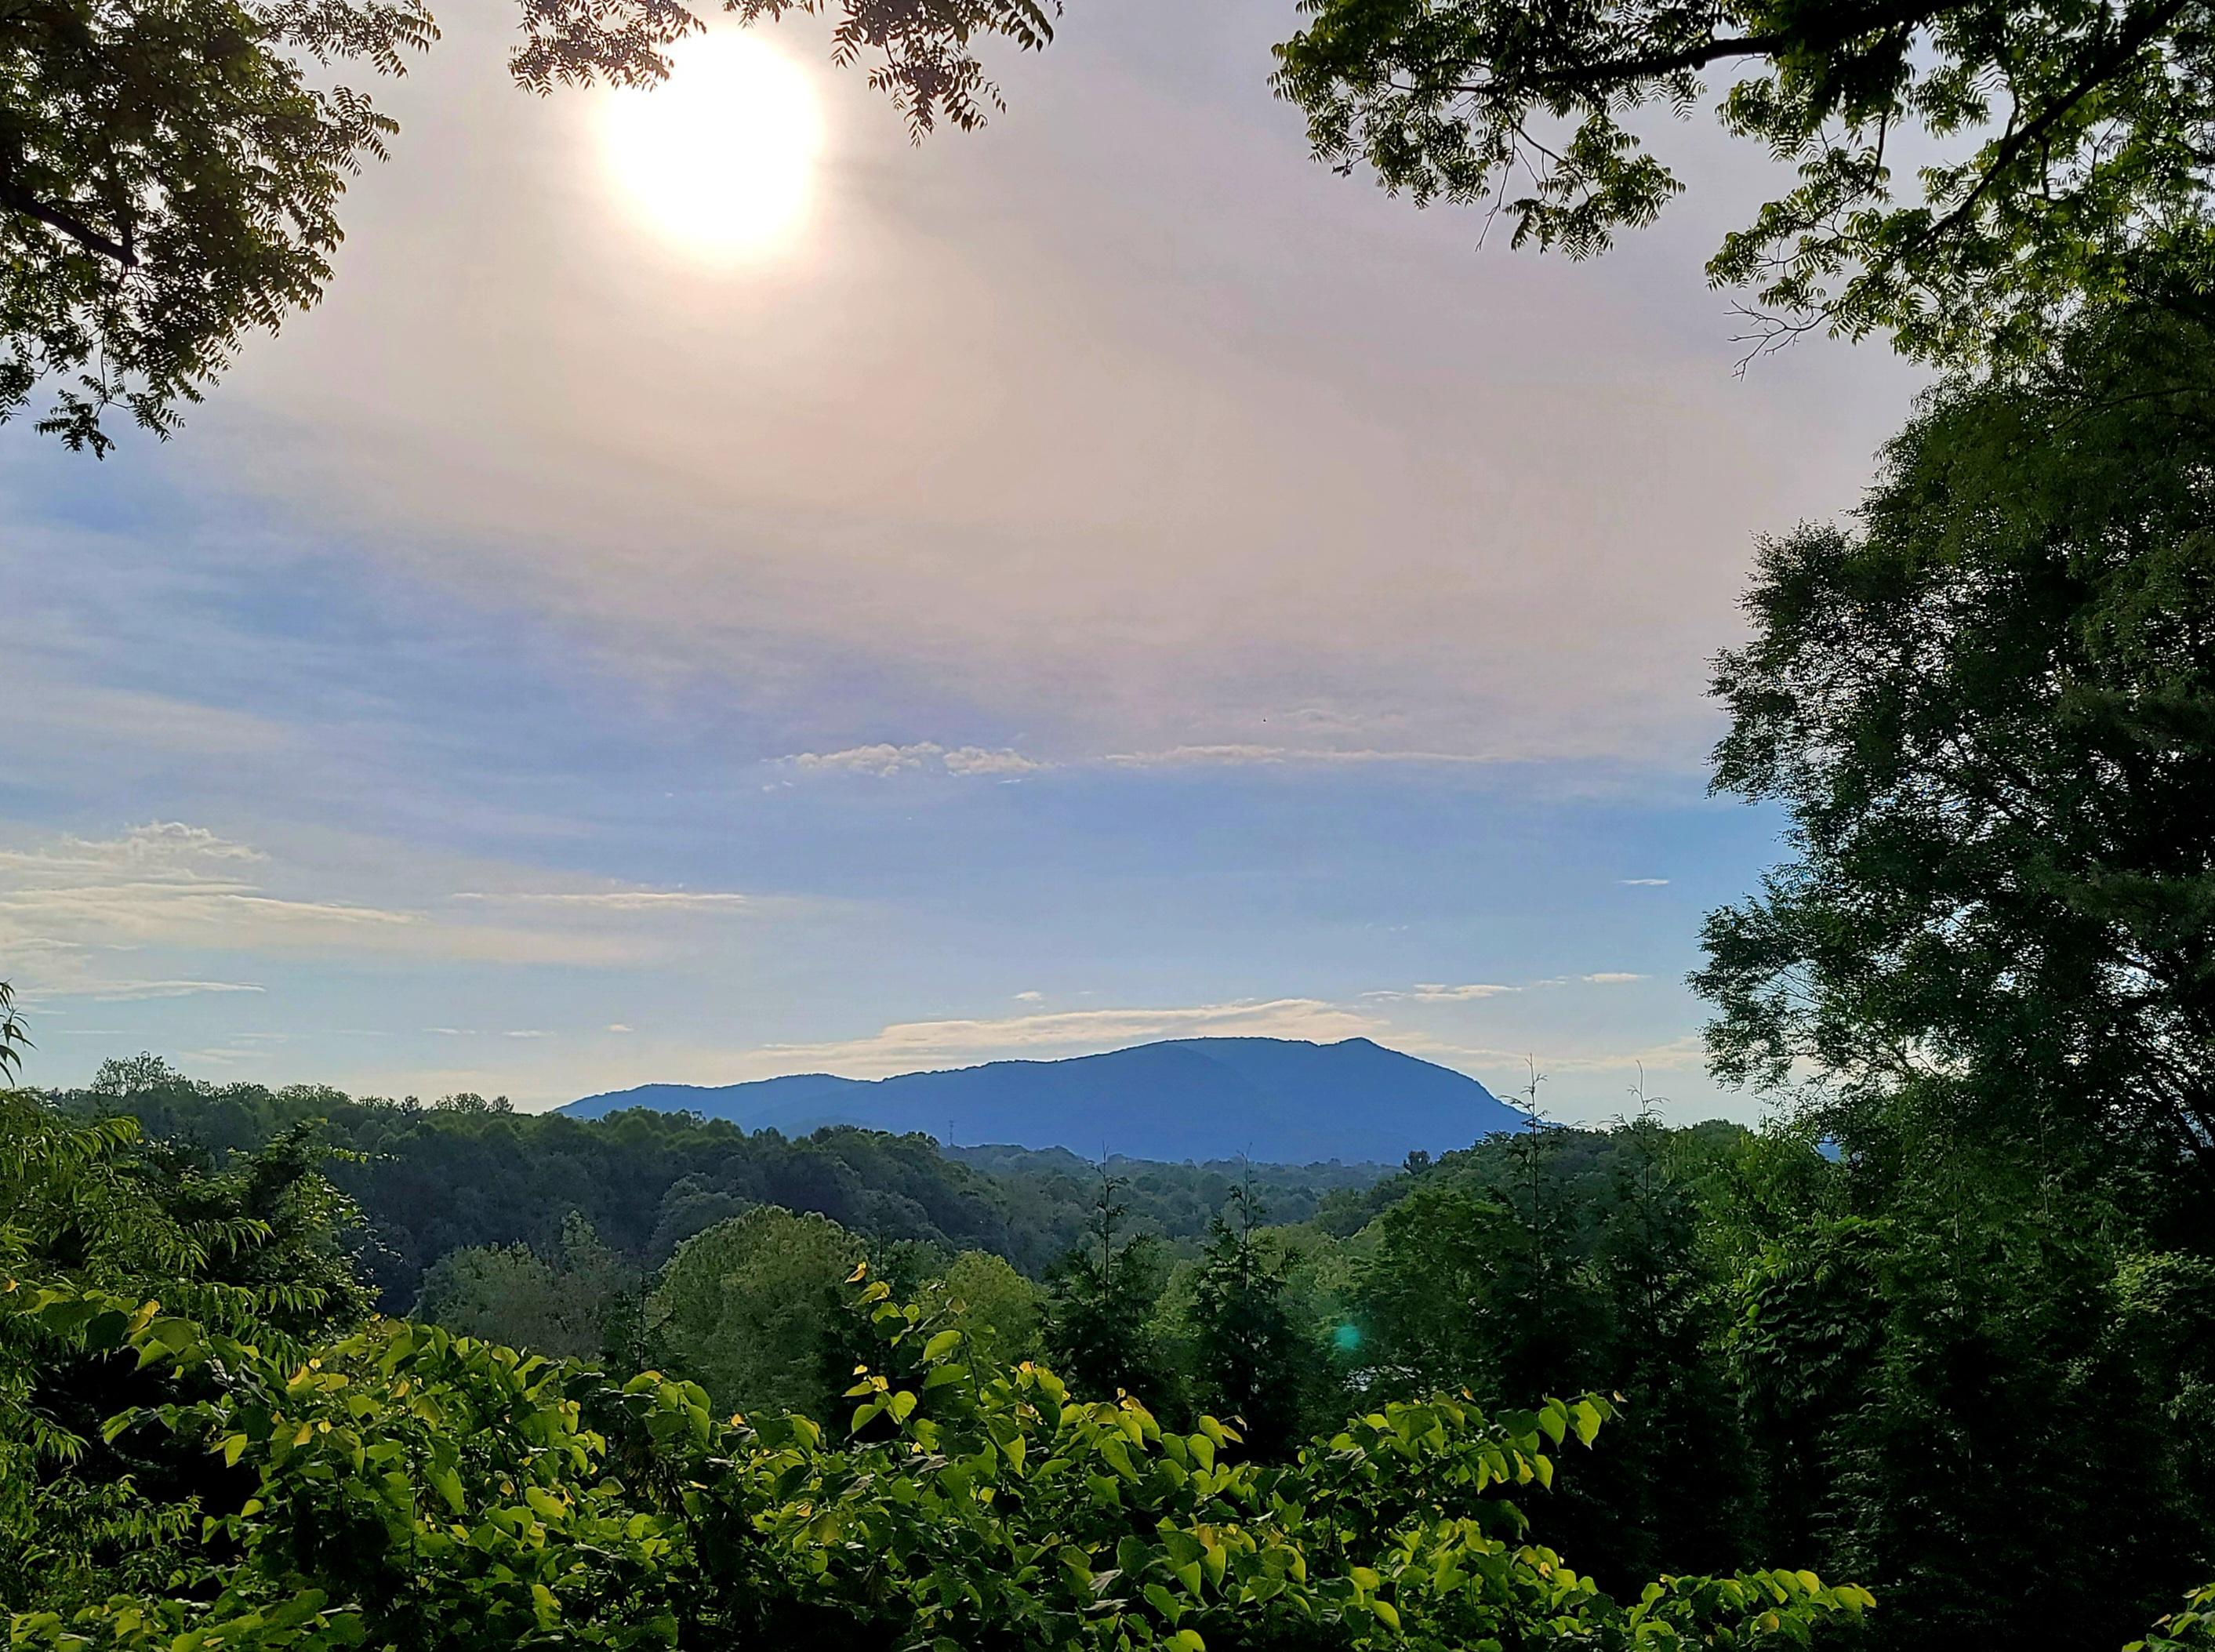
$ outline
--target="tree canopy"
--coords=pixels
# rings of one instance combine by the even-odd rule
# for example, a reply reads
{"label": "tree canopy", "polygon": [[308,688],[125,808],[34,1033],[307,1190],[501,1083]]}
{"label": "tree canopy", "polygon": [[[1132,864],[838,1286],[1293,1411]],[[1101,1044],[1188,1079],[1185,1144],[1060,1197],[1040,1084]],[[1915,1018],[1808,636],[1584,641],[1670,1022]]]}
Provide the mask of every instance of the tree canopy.
{"label": "tree canopy", "polygon": [[[1091,1230],[1045,1293],[999,1258],[747,1201],[653,1262],[611,1254],[581,1209],[636,1237],[661,1224],[662,1170],[623,1145],[647,1115],[580,1124],[474,1107],[364,1106],[325,1091],[184,1085],[156,1062],[110,1069],[110,1107],[141,1107],[163,1135],[26,1096],[0,1109],[0,1588],[22,1644],[80,1652],[208,1630],[202,1645],[417,1644],[429,1623],[464,1625],[436,1646],[568,1641],[648,1648],[721,1636],[888,1648],[920,1620],[962,1645],[1159,1647],[1212,1651],[1454,1645],[1791,1644],[1784,1622],[1690,1617],[1681,1643],[1633,1632],[1657,1611],[1709,1612],[1774,1565],[1856,1579],[1878,1597],[1865,1646],[1942,1652],[1968,1643],[2120,1646],[2215,1569],[2215,1251],[2180,1163],[2123,1154],[2104,1172],[2045,1127],[1930,1131],[1899,1151],[1896,1099],[1856,1105],[1843,1157],[1819,1152],[1813,1130],[1624,1124],[1499,1136],[1325,1198],[1312,1224],[1261,1226],[1246,1189],[1208,1234],[1142,1240],[1132,1192],[1095,1176]],[[317,1097],[336,1107],[353,1152],[405,1155],[386,1196],[436,1158],[516,1201],[569,1211],[527,1237],[449,1251],[429,1269],[415,1325],[363,1319],[356,1249],[377,1226],[316,1170],[296,1120],[273,1140],[258,1125]],[[1512,1519],[1430,1477],[1420,1491],[1485,1540],[1449,1555],[1415,1526],[1396,1526],[1388,1567],[1325,1516],[1349,1483],[1384,1490],[1419,1456],[1492,1429],[1574,1423],[1540,1395],[1607,1396],[1598,1448],[1512,1489]],[[1310,1597],[1267,1579],[1188,1600],[1163,1518],[1234,1523],[1170,1495],[1177,1478],[1229,1466],[1243,1530],[1309,1569]],[[1374,1590],[1401,1628],[1345,1617],[1332,1567],[1515,1579],[1526,1563],[1564,1578],[1541,1621],[1520,1587],[1444,1599],[1416,1581]],[[672,1139],[733,1159],[728,1187],[754,1186],[744,1151],[802,1145],[676,1119]],[[518,1176],[534,1123],[574,1174]],[[1081,1550],[1096,1618],[1049,1564]],[[2158,1632],[2181,1647],[2198,1632],[2189,1610]],[[1646,1600],[1657,1576],[1708,1581]],[[1064,1422],[1032,1419],[1058,1393]]]}
{"label": "tree canopy", "polygon": [[1702,986],[1721,1008],[1710,1043],[1725,1077],[1776,1084],[1821,1075],[1840,1104],[1827,1121],[1850,1145],[1876,1147],[1854,1100],[1929,1096],[1952,1118],[2022,1131],[2068,1124],[2050,1154],[2139,1149],[2215,1165],[2215,337],[2199,323],[2141,312],[2080,329],[2055,362],[2023,383],[1962,383],[1943,390],[1898,439],[1853,527],[1810,526],[1765,545],[1749,605],[1754,637],[1722,658],[1716,684],[1733,722],[1717,753],[1716,788],[1786,806],[1795,855],[1753,895],[1711,918]]}
{"label": "tree canopy", "polygon": [[[1715,284],[1750,291],[1751,339],[1772,343],[1809,328],[1890,335],[1909,353],[1938,360],[2035,359],[2083,310],[2147,300],[2192,310],[2215,301],[2208,164],[2215,149],[2215,24],[2191,0],[1866,0],[1814,6],[1794,1],[1305,0],[1305,24],[1277,50],[1276,89],[1305,112],[1314,153],[1343,171],[1364,165],[1417,200],[1479,204],[1512,220],[1512,240],[1587,256],[1654,218],[1684,185],[1655,149],[1662,128],[1713,95],[1721,126],[1793,166],[1794,181],[1726,238],[1709,266]],[[15,0],[0,13],[0,421],[33,406],[39,427],[76,448],[106,451],[114,414],[167,433],[246,339],[316,302],[333,274],[346,182],[396,130],[359,83],[400,74],[438,32],[423,0]],[[1059,6],[1045,0],[724,0],[742,23],[831,11],[834,60],[862,65],[916,133],[979,126],[1000,100],[978,51],[995,37],[1030,50],[1048,43]],[[510,72],[522,88],[651,83],[666,73],[668,47],[703,23],[682,0],[521,0]]]}
{"label": "tree canopy", "polygon": [[[862,1265],[841,1287],[861,1365],[846,1381],[843,1429],[774,1408],[724,1420],[722,1397],[658,1371],[610,1374],[324,1301],[328,1322],[301,1339],[263,1315],[292,1305],[267,1292],[210,1293],[193,1276],[267,1225],[237,1221],[199,1233],[150,1207],[134,1183],[150,1160],[126,1121],[78,1122],[19,1096],[0,1108],[0,1187],[33,1216],[0,1230],[0,1581],[14,1646],[43,1652],[500,1649],[525,1645],[645,1652],[745,1643],[916,1652],[973,1648],[1099,1652],[1419,1652],[1440,1646],[1758,1648],[1802,1643],[1817,1623],[1860,1616],[1869,1594],[1794,1568],[1661,1578],[1617,1600],[1533,1537],[1518,1501],[1546,1491],[1565,1455],[1583,1456],[1613,1413],[1592,1394],[1488,1414],[1455,1397],[1382,1403],[1268,1466],[1248,1459],[1237,1429],[1208,1416],[1172,1425],[1134,1399],[1086,1400],[1041,1366],[996,1364],[952,1301],[906,1303]],[[728,1246],[704,1235],[679,1256],[766,1276],[742,1222]],[[65,1236],[123,1230],[126,1220],[160,1245],[79,1256]],[[343,1216],[326,1186],[302,1235],[312,1256]],[[129,1542],[86,1545],[87,1514],[114,1510]],[[58,1404],[92,1413],[91,1430],[56,1425]]]}
{"label": "tree canopy", "polygon": [[[425,0],[11,0],[0,9],[0,423],[42,398],[36,427],[75,448],[102,452],[114,444],[113,414],[167,434],[253,331],[271,330],[322,297],[343,236],[337,210],[348,180],[397,129],[359,83],[400,75],[439,33]],[[994,34],[1035,48],[1051,38],[1052,16],[1040,0],[725,0],[725,8],[746,23],[792,11],[835,10],[833,58],[867,64],[870,83],[890,96],[918,135],[940,123],[976,126],[998,96],[973,46]],[[650,84],[666,74],[666,49],[703,23],[681,0],[519,0],[510,71],[519,86],[541,94],[564,83]]]}
{"label": "tree canopy", "polygon": [[1306,0],[1307,24],[1279,50],[1278,89],[1306,112],[1316,154],[1344,169],[1365,163],[1387,187],[1418,200],[1482,204],[1511,218],[1514,239],[1586,256],[1654,218],[1684,185],[1656,151],[1660,128],[1714,96],[1721,126],[1795,168],[1795,182],[1725,240],[1708,267],[1715,285],[1752,289],[1754,337],[1770,341],[1819,325],[1853,336],[1889,332],[1908,353],[1938,359],[2034,354],[2083,307],[2125,298],[2200,303],[2211,286],[2209,163],[2215,134],[2215,32],[2206,7],[2181,0],[1844,0],[1813,5],[1797,0]]}

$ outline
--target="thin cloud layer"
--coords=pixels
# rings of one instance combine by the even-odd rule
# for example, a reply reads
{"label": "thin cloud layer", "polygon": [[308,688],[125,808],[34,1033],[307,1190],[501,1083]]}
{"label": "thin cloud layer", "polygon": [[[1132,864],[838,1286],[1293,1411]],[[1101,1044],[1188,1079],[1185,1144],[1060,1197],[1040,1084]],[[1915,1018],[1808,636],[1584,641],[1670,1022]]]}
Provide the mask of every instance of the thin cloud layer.
{"label": "thin cloud layer", "polygon": [[1519,986],[1490,983],[1453,985],[1440,983],[1420,983],[1410,988],[1373,991],[1364,994],[1364,998],[1380,1000],[1406,1000],[1424,1004],[1479,1002],[1522,991]]}
{"label": "thin cloud layer", "polygon": [[1054,766],[1010,749],[991,749],[972,746],[948,747],[933,741],[903,744],[877,743],[825,752],[804,752],[776,759],[777,763],[810,772],[844,772],[888,777],[904,771],[934,767],[953,775],[1014,776],[1035,772]]}
{"label": "thin cloud layer", "polygon": [[[1211,765],[1485,765],[1513,760],[1508,754],[1497,752],[1269,746],[1249,744],[1218,744],[1177,746],[1158,751],[1112,753],[1103,761],[1126,768],[1175,767]],[[1536,754],[1525,750],[1524,757]]]}
{"label": "thin cloud layer", "polygon": [[846,1072],[878,1074],[911,1071],[934,1062],[991,1059],[1014,1053],[1088,1053],[1163,1038],[1214,1036],[1261,1036],[1327,1042],[1377,1033],[1383,1023],[1355,1010],[1316,999],[1285,998],[1160,1009],[1112,1009],[1048,1012],[1001,1018],[915,1022],[891,1024],[870,1037],[806,1044],[767,1044],[760,1053],[780,1063],[819,1063]]}
{"label": "thin cloud layer", "polygon": [[450,898],[456,901],[630,913],[676,912],[721,912],[755,907],[761,904],[758,898],[738,893],[665,889],[632,888],[584,892],[459,892]]}
{"label": "thin cloud layer", "polygon": [[126,979],[105,981],[85,981],[46,985],[41,990],[42,997],[80,997],[95,1003],[140,1003],[203,995],[262,994],[268,989],[262,984],[230,981],[187,980],[136,980]]}
{"label": "thin cloud layer", "polygon": [[633,965],[667,953],[671,943],[661,921],[743,912],[757,905],[752,897],[731,892],[645,888],[463,891],[445,906],[376,904],[305,888],[315,875],[255,847],[181,821],[156,821],[101,839],[69,836],[0,851],[0,950],[26,998],[77,997],[97,1002],[143,1002],[199,995],[263,994],[264,984],[185,974],[154,977],[118,971],[118,963],[153,955],[177,961],[212,955],[411,959],[494,964]]}
{"label": "thin cloud layer", "polygon": [[[1251,65],[1266,62],[1270,26],[1256,16],[1207,40],[1204,86],[1163,87],[1143,46],[1179,15],[1159,0],[1096,23],[1092,49],[1042,64],[993,138],[913,147],[865,88],[816,67],[834,133],[814,228],[789,259],[733,279],[666,258],[578,184],[596,170],[585,99],[519,100],[499,83],[497,26],[459,17],[427,72],[389,89],[405,128],[393,162],[351,192],[348,269],[309,328],[256,348],[193,431],[196,456],[236,493],[304,513],[418,578],[522,605],[641,671],[795,696],[814,728],[881,722],[888,708],[959,710],[966,727],[1024,728],[1062,760],[1349,765],[1604,759],[1696,765],[1709,733],[1697,664],[1737,623],[1732,603],[1754,533],[1849,503],[1900,378],[1872,354],[1807,353],[1743,384],[1692,249],[1648,237],[1642,267],[1473,254],[1466,220],[1417,213],[1316,173]],[[868,773],[917,765],[1011,776],[1040,761],[985,738],[973,745],[763,748]]]}

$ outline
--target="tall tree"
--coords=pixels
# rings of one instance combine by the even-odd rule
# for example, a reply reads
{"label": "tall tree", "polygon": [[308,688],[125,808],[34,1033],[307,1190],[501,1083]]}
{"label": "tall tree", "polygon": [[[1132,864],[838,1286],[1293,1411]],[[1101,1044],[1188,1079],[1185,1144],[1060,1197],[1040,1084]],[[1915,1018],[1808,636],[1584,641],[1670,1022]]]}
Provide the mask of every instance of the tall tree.
{"label": "tall tree", "polygon": [[[2170,310],[2092,310],[2068,329],[2054,357],[2019,373],[1944,384],[1888,451],[1885,472],[1851,527],[1808,527],[1764,548],[1748,644],[1721,659],[1717,685],[1733,721],[1717,753],[1717,789],[1784,806],[1794,856],[1752,897],[1710,917],[1701,986],[1719,1007],[1709,1044],[1719,1073],[1782,1090],[1844,1152],[1831,1197],[1806,1207],[1747,1206],[1768,1241],[1745,1250],[1732,1341],[1750,1424],[1764,1444],[1774,1537],[1787,1551],[1858,1566],[1900,1611],[1889,1641],[1903,1648],[2117,1642],[2207,1569],[2207,1320],[2215,1197],[2215,334]],[[2054,1580],[2030,1598],[1992,1593],[1995,1571]]]}
{"label": "tall tree", "polygon": [[1942,1141],[1901,1133],[1907,1104],[2016,1134],[2044,1131],[2048,1164],[2108,1167],[2118,1151],[2200,1165],[2202,1210],[2215,1167],[2215,335],[2198,323],[2139,312],[2081,327],[2059,361],[2018,379],[1948,385],[1895,442],[1854,527],[1809,527],[1764,546],[1749,605],[1755,636],[1721,660],[1716,685],[1733,722],[1717,752],[1716,789],[1785,806],[1794,856],[1751,898],[1711,916],[1700,986],[1720,1006],[1711,1045],[1722,1076],[1773,1086],[1816,1076],[1823,1123],[1857,1152],[1911,1157]]}
{"label": "tall tree", "polygon": [[565,1219],[553,1256],[543,1257],[524,1244],[465,1248],[448,1253],[427,1270],[416,1312],[422,1318],[459,1334],[564,1358],[592,1360],[623,1354],[639,1317],[640,1271],[602,1243],[588,1218],[573,1210]]}
{"label": "tall tree", "polygon": [[1159,1409],[1169,1385],[1167,1365],[1151,1322],[1160,1284],[1153,1245],[1144,1236],[1131,1236],[1124,1224],[1127,1213],[1120,1198],[1120,1182],[1102,1168],[1088,1240],[1066,1258],[1053,1277],[1042,1336],[1049,1359],[1067,1380],[1090,1392],[1128,1392]]}
{"label": "tall tree", "polygon": [[666,1348],[672,1365],[698,1379],[720,1405],[773,1416],[787,1411],[827,1416],[838,1392],[829,1358],[844,1329],[840,1287],[862,1258],[860,1241],[826,1218],[764,1206],[749,1211],[686,1241],[665,1270],[647,1304],[647,1332]]}
{"label": "tall tree", "polygon": [[1310,1403],[1322,1386],[1323,1354],[1314,1330],[1298,1322],[1286,1299],[1286,1262],[1256,1229],[1260,1213],[1250,1187],[1235,1188],[1230,1211],[1217,1218],[1194,1280],[1195,1361],[1199,1382],[1193,1402],[1204,1411],[1239,1420],[1248,1449],[1263,1460],[1287,1459],[1304,1440],[1310,1421],[1322,1422],[1322,1409]]}
{"label": "tall tree", "polygon": [[227,1477],[214,1460],[174,1440],[112,1440],[101,1425],[126,1406],[190,1403],[212,1391],[211,1375],[149,1368],[121,1347],[129,1309],[187,1315],[297,1364],[316,1336],[361,1323],[370,1295],[353,1278],[341,1235],[355,1223],[351,1205],[321,1176],[314,1147],[298,1132],[218,1168],[183,1151],[142,1143],[133,1120],[69,1121],[22,1091],[0,1090],[0,1295],[18,1305],[84,1293],[89,1306],[57,1317],[26,1311],[0,1317],[0,1611],[100,1600],[120,1587],[160,1586],[171,1562],[162,1546],[227,1508]]}

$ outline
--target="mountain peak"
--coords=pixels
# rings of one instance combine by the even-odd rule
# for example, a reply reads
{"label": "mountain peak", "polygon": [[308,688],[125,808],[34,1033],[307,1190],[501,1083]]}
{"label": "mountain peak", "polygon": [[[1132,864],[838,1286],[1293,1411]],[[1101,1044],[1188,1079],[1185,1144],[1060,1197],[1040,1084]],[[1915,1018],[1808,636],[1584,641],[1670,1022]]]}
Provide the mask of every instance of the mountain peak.
{"label": "mountain peak", "polygon": [[1001,1144],[1157,1159],[1396,1163],[1417,1148],[1436,1153],[1520,1125],[1520,1118],[1474,1078],[1358,1036],[1328,1043],[1255,1036],[1165,1040],[1090,1055],[1055,1059],[1021,1059],[864,1081],[814,1073],[716,1087],[653,1084],[583,1098],[560,1110],[592,1118],[631,1107],[685,1111],[798,1135],[830,1123],[930,1135],[949,1145]]}

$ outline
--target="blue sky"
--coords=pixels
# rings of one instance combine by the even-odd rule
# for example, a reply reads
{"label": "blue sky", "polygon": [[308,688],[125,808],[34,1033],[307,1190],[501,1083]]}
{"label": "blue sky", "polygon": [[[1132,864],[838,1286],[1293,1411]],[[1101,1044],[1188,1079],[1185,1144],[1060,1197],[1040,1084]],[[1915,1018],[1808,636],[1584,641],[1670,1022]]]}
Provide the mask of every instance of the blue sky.
{"label": "blue sky", "polygon": [[357,187],[337,285],[322,310],[256,341],[181,436],[92,463],[0,427],[0,542],[12,691],[0,730],[0,966],[31,1004],[34,1082],[80,1080],[105,1055],[152,1048],[197,1073],[425,1095],[470,1087],[542,1105],[618,1084],[826,1069],[861,1075],[1210,1031],[1371,1036],[1510,1086],[1532,1053],[1564,1117],[1618,1112],[1639,1060],[1679,1116],[1755,1110],[1703,1078],[1690,994],[1699,918],[1776,855],[1774,818],[1703,796],[1707,659],[1731,640],[1755,535],[1849,508],[1913,384],[1876,350],[1810,341],[1734,378],[1728,299],[1704,288],[1699,260],[1763,179],[1690,126],[1678,143],[1698,189],[1655,230],[1587,266],[1477,247],[1474,218],[1414,210],[1307,162],[1296,117],[1266,92],[1267,46],[1285,16],[1133,3],[1076,12],[1047,55],[1003,65],[1012,107],[985,132],[908,145],[895,120],[798,28],[772,34],[821,88],[825,139],[802,235],[773,259],[710,267],[644,232],[604,175],[591,95],[531,101],[501,83],[499,40],[467,19],[390,100],[404,123],[394,158]]}

